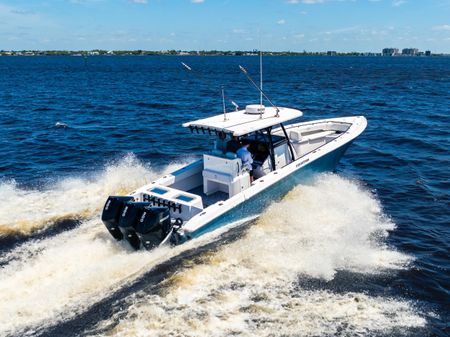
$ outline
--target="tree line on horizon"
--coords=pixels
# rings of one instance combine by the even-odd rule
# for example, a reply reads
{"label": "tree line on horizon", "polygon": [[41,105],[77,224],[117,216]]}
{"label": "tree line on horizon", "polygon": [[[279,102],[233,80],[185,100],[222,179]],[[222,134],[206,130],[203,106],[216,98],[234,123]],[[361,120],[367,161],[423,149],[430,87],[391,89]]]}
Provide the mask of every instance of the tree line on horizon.
{"label": "tree line on horizon", "polygon": [[[60,50],[0,50],[0,56],[153,56],[162,55],[185,56],[254,56],[259,55],[259,50],[243,51],[202,50],[198,51],[193,50],[189,51],[181,50],[165,50],[161,51],[139,50],[111,50],[96,49],[92,50],[76,50],[78,51]],[[365,52],[338,52],[334,51],[320,52],[311,52],[305,50],[301,52],[291,51],[280,51],[282,52],[266,51],[261,52],[266,56],[381,56],[383,53]],[[433,56],[443,56],[446,54],[433,54]]]}

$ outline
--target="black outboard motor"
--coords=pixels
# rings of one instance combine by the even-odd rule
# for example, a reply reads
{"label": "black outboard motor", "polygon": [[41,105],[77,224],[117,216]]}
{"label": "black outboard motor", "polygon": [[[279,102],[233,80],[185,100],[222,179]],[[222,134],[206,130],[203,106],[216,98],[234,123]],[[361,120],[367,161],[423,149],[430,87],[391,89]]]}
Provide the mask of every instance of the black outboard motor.
{"label": "black outboard motor", "polygon": [[125,204],[130,201],[135,200],[130,196],[109,196],[105,204],[102,215],[102,220],[105,225],[112,236],[117,240],[123,240],[123,235],[119,228],[119,222],[121,214]]}
{"label": "black outboard motor", "polygon": [[119,228],[123,235],[128,241],[134,249],[138,250],[140,247],[140,242],[139,238],[136,233],[135,227],[139,220],[142,212],[145,207],[151,204],[147,202],[128,202],[124,207],[121,214],[119,222]]}
{"label": "black outboard motor", "polygon": [[149,250],[159,245],[163,240],[171,231],[172,228],[169,209],[166,207],[145,207],[142,211],[139,219],[136,226],[136,233],[140,239],[144,247]]}

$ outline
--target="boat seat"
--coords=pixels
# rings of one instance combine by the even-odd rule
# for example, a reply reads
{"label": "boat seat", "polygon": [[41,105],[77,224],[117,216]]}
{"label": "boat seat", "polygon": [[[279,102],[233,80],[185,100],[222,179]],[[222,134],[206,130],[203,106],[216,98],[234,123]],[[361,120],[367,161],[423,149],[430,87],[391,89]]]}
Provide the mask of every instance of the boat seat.
{"label": "boat seat", "polygon": [[245,172],[235,178],[230,175],[225,173],[221,173],[212,171],[204,170],[203,173],[203,192],[207,195],[211,195],[219,191],[226,193],[231,197],[239,193],[250,186],[250,177],[248,172]]}
{"label": "boat seat", "polygon": [[231,159],[235,159],[237,158],[237,154],[232,152],[226,152],[225,155],[226,158]]}
{"label": "boat seat", "polygon": [[213,149],[210,154],[211,156],[216,157],[231,159],[235,159],[237,158],[237,154],[232,152],[228,152],[224,153],[224,152],[218,149]]}
{"label": "boat seat", "polygon": [[325,139],[325,137],[335,134],[335,131],[331,131],[325,130],[326,131],[322,131],[315,133],[311,134],[307,136],[303,137],[302,142],[305,141],[314,141],[320,139]]}
{"label": "boat seat", "polygon": [[[248,188],[250,179],[248,173],[244,173],[242,170],[242,159],[236,158],[236,154],[232,153],[228,153],[224,156],[215,156],[211,154],[205,154],[203,159],[204,167],[202,174],[203,176],[203,189],[205,194],[208,195],[212,194],[218,191],[228,193],[230,197],[240,192],[244,188]],[[244,181],[248,179],[248,183]]]}
{"label": "boat seat", "polygon": [[302,140],[302,136],[300,131],[292,130],[294,131],[290,131],[289,136],[290,141],[293,143],[297,143],[301,141]]}
{"label": "boat seat", "polygon": [[214,149],[211,151],[211,155],[214,156],[221,157],[223,156],[223,152],[221,150],[217,149]]}
{"label": "boat seat", "polygon": [[212,171],[221,174],[227,174],[234,178],[240,174],[242,170],[242,162],[235,154],[231,154],[229,159],[228,152],[226,155],[218,156],[211,154],[204,154],[203,159],[204,168],[202,168],[206,171]]}

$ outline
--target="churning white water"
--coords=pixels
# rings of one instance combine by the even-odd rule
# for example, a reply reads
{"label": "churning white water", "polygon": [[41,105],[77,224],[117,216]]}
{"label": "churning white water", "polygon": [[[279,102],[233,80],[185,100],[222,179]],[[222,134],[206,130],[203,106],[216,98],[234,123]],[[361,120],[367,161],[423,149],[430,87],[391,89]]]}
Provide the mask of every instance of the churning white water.
{"label": "churning white water", "polygon": [[394,329],[424,326],[425,321],[416,311],[413,305],[405,300],[374,296],[359,292],[338,293],[322,289],[303,289],[297,282],[299,278],[304,277],[332,280],[336,272],[340,270],[362,273],[384,273],[407,267],[412,259],[384,245],[384,237],[396,226],[383,214],[378,201],[356,183],[334,175],[321,175],[310,184],[297,187],[280,202],[273,204],[256,222],[242,238],[215,251],[204,255],[201,263],[192,266],[188,264],[179,272],[166,281],[164,291],[157,294],[138,293],[127,299],[129,305],[125,317],[112,317],[99,324],[99,328],[114,326],[106,335],[129,336],[227,336],[231,335],[254,336],[281,336],[285,335],[306,336],[333,335],[340,333],[346,335],[387,334]]}
{"label": "churning white water", "polygon": [[[143,165],[133,156],[127,156],[117,164],[109,166],[95,180],[67,179],[52,188],[42,191],[28,191],[19,189],[10,184],[1,185],[0,194],[5,200],[0,209],[0,235],[15,233],[27,234],[51,225],[55,219],[71,217],[84,219],[79,227],[54,236],[38,240],[29,240],[9,251],[0,253],[0,335],[7,332],[18,331],[35,326],[46,326],[75,315],[106,296],[126,282],[133,279],[149,269],[160,261],[168,258],[178,251],[159,249],[151,253],[131,251],[126,244],[118,243],[111,237],[100,220],[100,212],[105,200],[109,194],[123,194],[143,184],[147,183],[160,174]],[[181,163],[166,167],[165,172],[175,170]]]}
{"label": "churning white water", "polygon": [[[149,252],[143,250],[135,252],[124,242],[117,242],[112,238],[98,219],[92,219],[86,221],[78,228],[50,238],[25,244],[7,254],[9,263],[2,267],[0,277],[0,333],[25,332],[32,334],[34,327],[44,328],[73,317],[83,312],[94,304],[150,270],[157,265],[185,251],[208,242],[222,233],[224,229],[206,235],[200,239],[175,247],[161,247]],[[228,227],[239,225],[235,223]]]}
{"label": "churning white water", "polygon": [[[315,335],[332,334],[343,330],[352,335],[363,335],[369,332],[389,332],[394,328],[421,327],[426,323],[411,303],[401,299],[378,297],[356,292],[338,293],[323,289],[307,290],[298,285],[298,278],[307,277],[331,281],[338,270],[368,274],[389,272],[407,267],[412,259],[385,245],[385,238],[395,226],[383,213],[377,200],[356,183],[334,175],[321,175],[308,184],[297,187],[281,201],[272,205],[249,229],[242,237],[202,256],[200,264],[187,263],[164,283],[161,292],[152,294],[136,293],[125,299],[125,312],[120,312],[98,324],[99,328],[114,325],[106,334],[124,336],[172,335],[203,336],[239,334],[246,336],[261,335]],[[57,235],[39,240],[30,240],[0,256],[0,335],[32,333],[34,328],[43,328],[74,317],[159,264],[187,250],[208,243],[221,232],[216,232],[174,248],[163,248],[152,251],[132,252],[127,245],[113,240],[99,219],[99,212],[107,195],[144,183],[142,176],[153,177],[154,172],[128,158],[131,162],[109,167],[97,181],[80,181],[65,190],[58,188],[40,193],[61,197],[68,191],[79,198],[82,205],[73,213],[86,214],[86,219],[76,228]],[[30,206],[33,216],[24,219],[19,216],[7,226],[13,228],[23,221],[40,224],[32,228],[42,228],[50,218]],[[22,192],[25,200],[42,205],[34,192],[15,189],[17,199]],[[52,208],[51,214],[64,215],[71,209],[62,202]],[[9,213],[2,208],[1,214]]]}
{"label": "churning white water", "polygon": [[[28,190],[17,187],[14,181],[0,183],[0,196],[3,201],[0,210],[0,236],[16,234],[26,235],[53,225],[56,221],[67,219],[85,219],[99,212],[108,195],[125,194],[157,177],[159,174],[150,168],[145,166],[132,155],[129,155],[117,163],[108,166],[100,173],[90,179],[84,178],[67,178],[58,182],[54,186],[50,186],[44,190]],[[175,164],[165,169],[170,171],[181,165]]]}

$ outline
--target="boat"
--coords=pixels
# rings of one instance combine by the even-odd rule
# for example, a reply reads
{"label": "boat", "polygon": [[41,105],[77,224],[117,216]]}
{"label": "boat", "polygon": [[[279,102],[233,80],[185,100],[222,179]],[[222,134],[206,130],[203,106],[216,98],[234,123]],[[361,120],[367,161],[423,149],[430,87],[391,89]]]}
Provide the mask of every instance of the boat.
{"label": "boat", "polygon": [[[319,172],[333,171],[350,144],[363,132],[367,125],[366,119],[362,116],[335,118],[288,124],[292,121],[304,115],[300,110],[281,107],[265,107],[258,104],[247,106],[242,110],[185,123],[183,126],[211,138],[216,138],[215,146],[201,158],[180,169],[159,178],[125,196],[109,196],[103,209],[102,220],[113,237],[118,240],[127,239],[136,250],[142,247],[148,249],[166,243],[179,244],[244,217],[260,214],[272,201],[280,198],[293,188],[308,174]],[[229,142],[234,138],[240,141],[247,140],[250,144],[249,149],[254,158],[254,178],[252,182],[249,172],[234,152],[228,152],[217,144],[223,144],[223,134]]]}
{"label": "boat", "polygon": [[[269,100],[272,106],[264,106],[261,98],[259,104],[251,104],[242,109],[218,114],[207,118],[184,123],[183,127],[209,138],[214,144],[202,157],[175,171],[150,182],[125,196],[109,196],[103,209],[102,220],[110,234],[117,240],[126,240],[135,250],[143,248],[149,250],[164,244],[180,244],[236,221],[261,214],[273,200],[278,200],[311,174],[335,170],[340,159],[351,144],[366,129],[367,121],[364,116],[356,116],[306,121],[301,121],[303,114],[301,110],[276,106]],[[247,143],[253,158],[252,170],[233,152],[226,148],[232,144]]]}

